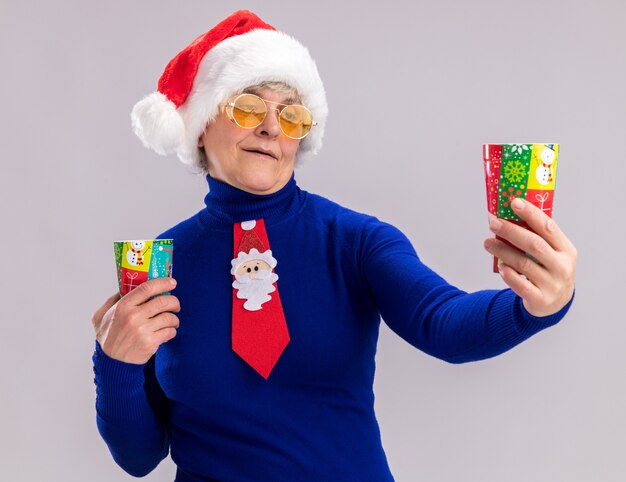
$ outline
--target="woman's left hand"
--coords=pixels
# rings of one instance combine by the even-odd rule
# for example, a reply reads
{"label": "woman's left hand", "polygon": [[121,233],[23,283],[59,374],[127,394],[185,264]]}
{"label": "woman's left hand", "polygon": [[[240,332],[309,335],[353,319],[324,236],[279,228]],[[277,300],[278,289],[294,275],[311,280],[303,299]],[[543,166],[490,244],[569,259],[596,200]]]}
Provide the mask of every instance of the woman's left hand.
{"label": "woman's left hand", "polygon": [[[511,205],[514,212],[527,223],[534,232],[490,214],[489,224],[491,231],[519,248],[521,252],[501,241],[494,238],[485,239],[484,246],[487,251],[501,260],[500,273],[506,284],[523,299],[524,306],[529,313],[538,317],[554,314],[566,305],[573,295],[577,252],[576,248],[560,229],[555,222],[537,207],[517,197]],[[534,260],[524,254],[528,253]]]}

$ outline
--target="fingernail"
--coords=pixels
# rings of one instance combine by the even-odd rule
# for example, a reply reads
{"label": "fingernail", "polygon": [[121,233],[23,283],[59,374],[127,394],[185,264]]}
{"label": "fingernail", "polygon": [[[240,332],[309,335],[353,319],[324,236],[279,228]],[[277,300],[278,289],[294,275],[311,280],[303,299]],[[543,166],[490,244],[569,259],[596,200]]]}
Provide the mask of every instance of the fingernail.
{"label": "fingernail", "polygon": [[512,202],[511,205],[516,211],[520,211],[523,210],[524,206],[524,202],[523,200],[519,198],[515,198]]}
{"label": "fingernail", "polygon": [[494,232],[496,232],[502,225],[502,223],[498,218],[494,217],[490,217],[489,222],[490,229]]}
{"label": "fingernail", "polygon": [[175,279],[171,278],[170,279],[170,283],[172,286],[176,286],[177,282]]}

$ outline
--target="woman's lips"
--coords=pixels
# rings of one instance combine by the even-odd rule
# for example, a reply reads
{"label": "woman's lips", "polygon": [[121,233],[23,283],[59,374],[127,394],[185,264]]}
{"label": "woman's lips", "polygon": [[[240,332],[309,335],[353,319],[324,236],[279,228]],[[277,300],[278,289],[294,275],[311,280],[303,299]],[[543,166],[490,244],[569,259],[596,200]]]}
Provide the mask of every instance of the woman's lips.
{"label": "woman's lips", "polygon": [[255,154],[264,158],[269,158],[275,160],[276,160],[276,156],[269,152],[257,149],[242,149],[246,152],[253,154]]}

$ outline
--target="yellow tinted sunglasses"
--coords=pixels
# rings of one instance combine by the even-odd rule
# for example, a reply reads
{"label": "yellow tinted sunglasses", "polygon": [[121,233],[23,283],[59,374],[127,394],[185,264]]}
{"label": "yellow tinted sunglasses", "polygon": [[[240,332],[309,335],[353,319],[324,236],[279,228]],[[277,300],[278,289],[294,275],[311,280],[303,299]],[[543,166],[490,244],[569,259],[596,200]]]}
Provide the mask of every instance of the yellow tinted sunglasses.
{"label": "yellow tinted sunglasses", "polygon": [[[269,109],[274,109],[277,113],[280,129],[283,134],[292,139],[303,139],[317,123],[312,119],[312,115],[309,109],[302,105],[292,104],[283,104],[271,101],[265,100],[256,95],[248,93],[243,93],[234,98],[233,100],[224,104],[225,110],[231,121],[240,127],[245,128],[254,128],[260,125],[264,120]],[[272,104],[278,107],[269,107],[268,104]]]}

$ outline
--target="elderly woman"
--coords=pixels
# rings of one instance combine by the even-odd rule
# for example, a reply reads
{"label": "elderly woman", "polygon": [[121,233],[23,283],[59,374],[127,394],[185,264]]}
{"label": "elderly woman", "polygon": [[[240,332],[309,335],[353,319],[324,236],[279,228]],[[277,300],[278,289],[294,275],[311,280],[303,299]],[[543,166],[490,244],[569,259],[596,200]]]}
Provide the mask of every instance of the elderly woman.
{"label": "elderly woman", "polygon": [[[374,411],[373,377],[380,317],[407,342],[433,356],[454,364],[495,356],[562,319],[573,298],[576,251],[557,225],[532,205],[519,201],[513,207],[535,232],[492,218],[491,230],[533,256],[537,263],[501,241],[488,238],[484,247],[502,260],[501,275],[511,289],[466,293],[450,285],[421,262],[407,238],[395,227],[299,189],[294,177],[295,161],[319,150],[327,113],[324,89],[313,61],[303,46],[246,11],[233,14],[181,51],[168,65],[155,92],[137,104],[132,113],[134,129],[145,144],[160,153],[176,152],[182,161],[204,171],[209,185],[205,209],[158,236],[176,241],[175,280],[155,278],[122,298],[114,294],[93,316],[97,339],[94,357],[98,427],[116,462],[127,472],[138,477],[152,471],[169,452],[177,467],[176,481],[392,481]],[[173,295],[155,296],[173,290]]]}

